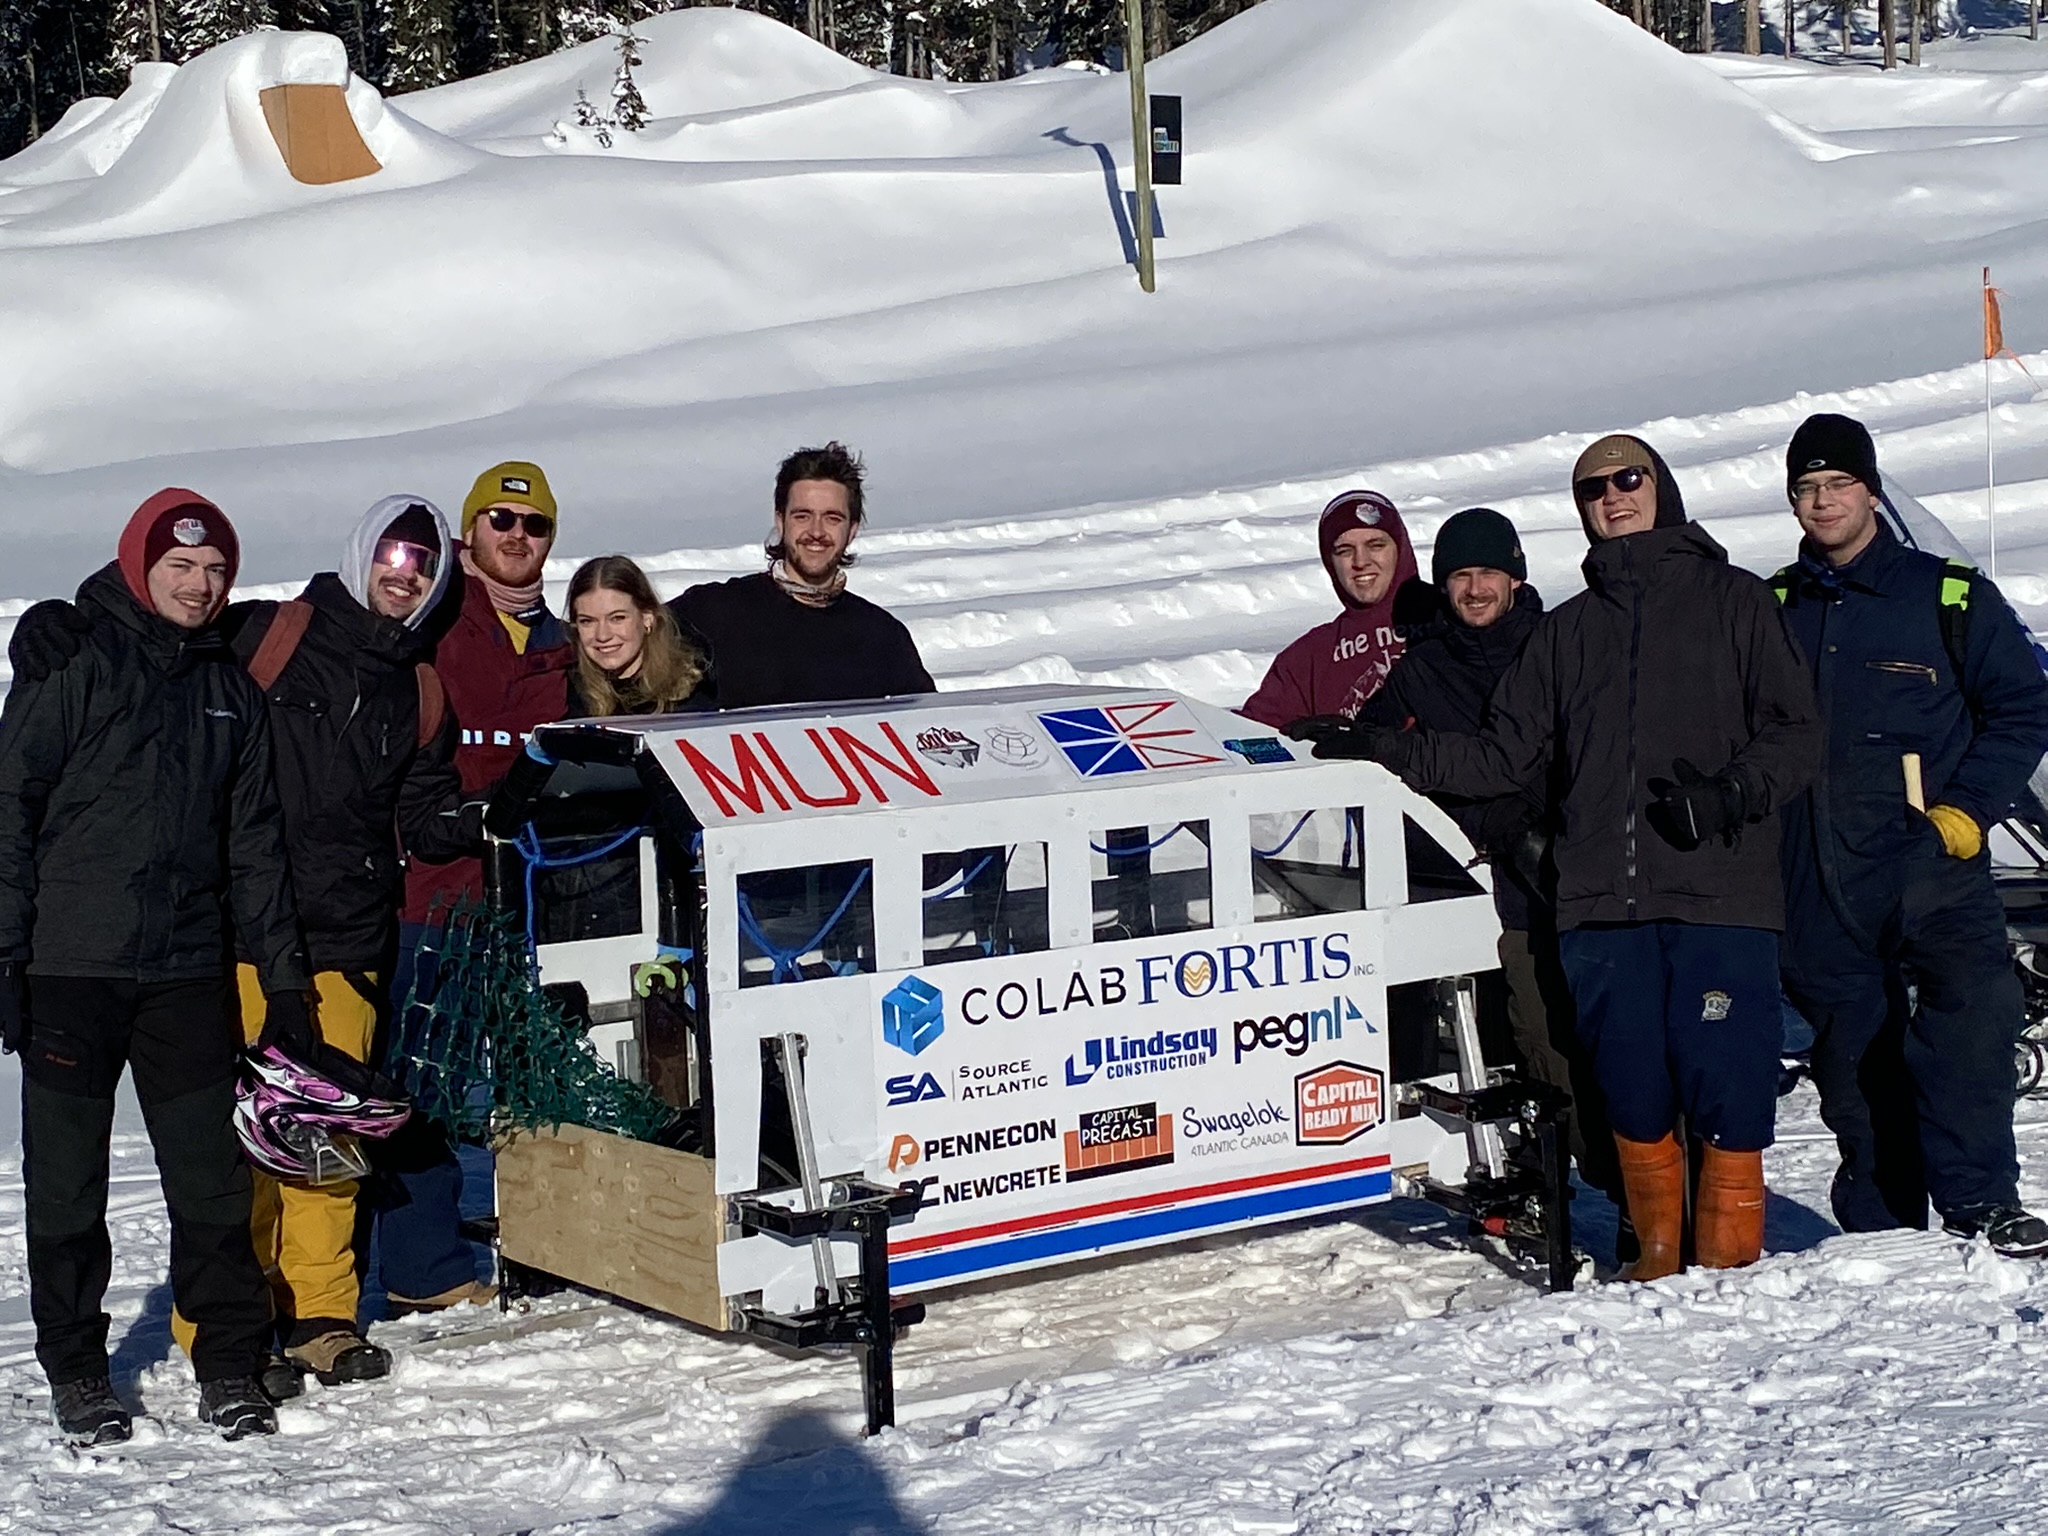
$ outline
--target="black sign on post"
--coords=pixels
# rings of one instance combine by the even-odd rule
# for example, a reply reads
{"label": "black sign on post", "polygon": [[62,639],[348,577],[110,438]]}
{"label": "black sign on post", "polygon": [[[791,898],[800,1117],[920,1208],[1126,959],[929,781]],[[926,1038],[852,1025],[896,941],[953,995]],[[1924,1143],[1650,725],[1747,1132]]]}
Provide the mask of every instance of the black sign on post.
{"label": "black sign on post", "polygon": [[1151,95],[1149,99],[1151,138],[1151,179],[1154,185],[1182,185],[1182,98],[1176,95]]}

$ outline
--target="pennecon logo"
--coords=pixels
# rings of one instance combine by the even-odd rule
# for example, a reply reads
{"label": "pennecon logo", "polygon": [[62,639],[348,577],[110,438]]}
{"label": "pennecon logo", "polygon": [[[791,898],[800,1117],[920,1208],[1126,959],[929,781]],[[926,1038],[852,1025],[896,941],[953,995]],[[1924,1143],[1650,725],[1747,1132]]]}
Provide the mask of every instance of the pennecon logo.
{"label": "pennecon logo", "polygon": [[896,985],[881,999],[883,1040],[908,1054],[916,1056],[938,1039],[944,1031],[944,1010],[942,994],[934,985],[911,975]]}

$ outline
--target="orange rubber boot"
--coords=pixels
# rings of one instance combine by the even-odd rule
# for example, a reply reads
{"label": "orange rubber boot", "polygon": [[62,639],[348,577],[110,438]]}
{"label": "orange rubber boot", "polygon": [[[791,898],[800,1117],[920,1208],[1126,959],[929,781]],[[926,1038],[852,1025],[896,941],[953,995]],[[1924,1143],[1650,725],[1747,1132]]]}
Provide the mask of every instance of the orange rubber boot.
{"label": "orange rubber boot", "polygon": [[1761,1151],[1728,1151],[1708,1144],[1705,1148],[1695,1208],[1695,1252],[1700,1265],[1711,1268],[1733,1268],[1753,1264],[1760,1256],[1763,1244],[1765,1189]]}
{"label": "orange rubber boot", "polygon": [[1623,1270],[1623,1279],[1643,1281],[1658,1279],[1679,1272],[1685,1201],[1685,1159],[1682,1147],[1671,1133],[1655,1143],[1634,1142],[1616,1133],[1615,1140],[1631,1216],[1640,1243],[1640,1258]]}

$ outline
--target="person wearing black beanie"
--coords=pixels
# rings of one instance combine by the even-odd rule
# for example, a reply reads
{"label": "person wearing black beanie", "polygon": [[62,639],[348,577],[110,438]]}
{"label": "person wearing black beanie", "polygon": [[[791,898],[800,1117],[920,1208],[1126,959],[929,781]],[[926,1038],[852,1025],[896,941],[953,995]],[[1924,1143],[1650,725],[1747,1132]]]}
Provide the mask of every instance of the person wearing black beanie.
{"label": "person wearing black beanie", "polygon": [[1907,547],[1883,518],[1874,443],[1860,422],[1826,413],[1802,423],[1787,448],[1787,489],[1803,535],[1797,560],[1773,580],[1816,687],[1826,730],[1826,769],[1785,809],[1782,851],[1788,917],[1782,963],[1786,994],[1815,1030],[1812,1073],[1842,1158],[1830,1193],[1835,1217],[1849,1231],[1926,1227],[1930,1201],[1948,1229],[2016,1257],[2048,1252],[2048,1225],[2019,1206],[2010,1052],[2023,1022],[2023,997],[2006,944],[2004,910],[1991,878],[1985,835],[2023,793],[2048,744],[2048,680],[1996,585],[1967,565]]}

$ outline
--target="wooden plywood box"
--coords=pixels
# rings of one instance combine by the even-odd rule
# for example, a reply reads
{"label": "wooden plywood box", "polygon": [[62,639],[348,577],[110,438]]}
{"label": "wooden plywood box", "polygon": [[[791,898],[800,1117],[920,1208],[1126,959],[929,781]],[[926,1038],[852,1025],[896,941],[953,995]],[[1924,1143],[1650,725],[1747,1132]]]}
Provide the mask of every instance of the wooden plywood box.
{"label": "wooden plywood box", "polygon": [[382,168],[363,140],[347,105],[343,86],[294,84],[268,87],[260,92],[261,109],[291,176],[307,184],[328,184],[371,175]]}
{"label": "wooden plywood box", "polygon": [[729,1325],[718,1281],[717,1250],[724,1233],[723,1199],[714,1190],[714,1164],[707,1158],[568,1124],[551,1133],[520,1133],[501,1147],[496,1158],[500,1248],[507,1259],[713,1329]]}

